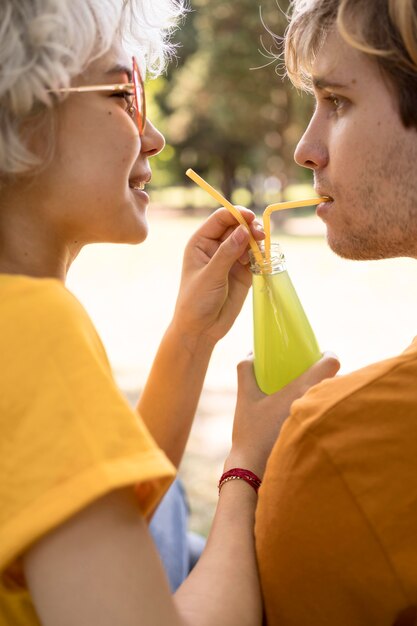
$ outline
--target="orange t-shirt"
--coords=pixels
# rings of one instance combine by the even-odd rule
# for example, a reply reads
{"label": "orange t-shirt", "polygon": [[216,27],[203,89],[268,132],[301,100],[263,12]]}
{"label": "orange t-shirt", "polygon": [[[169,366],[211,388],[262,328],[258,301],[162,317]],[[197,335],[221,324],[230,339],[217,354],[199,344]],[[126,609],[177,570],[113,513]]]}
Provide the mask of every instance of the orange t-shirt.
{"label": "orange t-shirt", "polygon": [[256,522],[257,551],[268,626],[412,626],[417,618],[417,340],[400,356],[370,366],[346,376],[322,382],[293,404],[292,411],[272,452],[260,491]]}

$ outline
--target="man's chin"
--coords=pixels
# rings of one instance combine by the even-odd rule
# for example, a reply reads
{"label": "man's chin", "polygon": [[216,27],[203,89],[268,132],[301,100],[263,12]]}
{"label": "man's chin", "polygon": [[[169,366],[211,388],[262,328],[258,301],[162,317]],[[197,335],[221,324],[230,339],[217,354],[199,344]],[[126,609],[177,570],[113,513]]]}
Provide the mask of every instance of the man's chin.
{"label": "man's chin", "polygon": [[354,237],[339,239],[333,238],[329,232],[327,234],[327,242],[332,251],[337,255],[342,258],[350,260],[357,260],[361,261],[378,260],[397,257],[402,255],[394,253],[393,248],[383,247],[376,245],[372,245],[372,242],[368,240]]}
{"label": "man's chin", "polygon": [[335,237],[329,229],[327,232],[327,242],[331,250],[337,255],[342,258],[352,260],[366,260],[370,257],[366,256],[364,242],[352,237]]}

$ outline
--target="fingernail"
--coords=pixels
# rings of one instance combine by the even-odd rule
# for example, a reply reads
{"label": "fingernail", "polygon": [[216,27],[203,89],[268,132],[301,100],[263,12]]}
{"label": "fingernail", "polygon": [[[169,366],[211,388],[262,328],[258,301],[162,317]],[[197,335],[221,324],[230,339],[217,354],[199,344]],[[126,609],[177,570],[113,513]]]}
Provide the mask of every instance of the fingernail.
{"label": "fingernail", "polygon": [[263,225],[260,223],[256,221],[254,223],[256,230],[263,233],[264,231]]}

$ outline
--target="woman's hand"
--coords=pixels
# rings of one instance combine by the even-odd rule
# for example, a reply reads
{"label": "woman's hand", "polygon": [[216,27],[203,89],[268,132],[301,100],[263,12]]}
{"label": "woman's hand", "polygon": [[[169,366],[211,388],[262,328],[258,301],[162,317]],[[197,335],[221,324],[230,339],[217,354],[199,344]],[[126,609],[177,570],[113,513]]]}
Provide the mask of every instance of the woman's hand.
{"label": "woman's hand", "polygon": [[[247,249],[249,237],[246,227],[238,225],[233,216],[224,208],[213,213],[188,242],[185,252],[181,284],[173,319],[164,336],[153,363],[149,377],[140,397],[138,409],[155,440],[176,466],[180,463],[199,399],[210,358],[216,341],[228,331],[240,310],[251,283]],[[254,214],[245,208],[241,211],[258,241],[265,235],[257,229]]]}
{"label": "woman's hand", "polygon": [[[251,284],[251,275],[248,266],[249,262],[248,249],[249,236],[245,227],[238,225],[234,217],[225,209],[219,209],[209,217],[205,223],[199,228],[190,240],[185,249],[181,282],[173,323],[177,331],[184,335],[197,338],[203,335],[214,343],[226,334],[240,311]],[[244,208],[239,208],[248,224],[255,239],[259,241],[264,238],[262,227],[256,220],[253,212]]]}
{"label": "woman's hand", "polygon": [[325,379],[335,376],[341,366],[334,353],[323,353],[323,357],[299,377],[274,394],[268,395],[264,394],[257,385],[253,369],[253,359],[247,359],[238,364],[238,393],[232,439],[233,443],[231,452],[225,466],[226,470],[236,466],[244,467],[253,471],[262,478],[267,460],[284,422],[289,415],[292,403],[303,395],[313,386]]}

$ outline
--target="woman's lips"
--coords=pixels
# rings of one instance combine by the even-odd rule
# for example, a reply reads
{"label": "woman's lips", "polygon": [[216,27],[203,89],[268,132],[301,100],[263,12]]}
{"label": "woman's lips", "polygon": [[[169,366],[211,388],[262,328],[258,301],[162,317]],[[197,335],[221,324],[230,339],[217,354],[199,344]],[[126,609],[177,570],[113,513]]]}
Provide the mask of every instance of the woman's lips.
{"label": "woman's lips", "polygon": [[143,200],[145,200],[147,203],[149,200],[149,194],[144,191],[144,187],[142,188],[138,186],[133,186],[135,187],[130,187],[131,191],[133,192],[135,196],[137,196]]}
{"label": "woman's lips", "polygon": [[129,181],[129,187],[135,196],[141,199],[142,201],[149,202],[150,199],[148,194],[145,192],[145,188],[150,179],[150,176],[149,179],[145,180],[137,178],[134,178]]}

